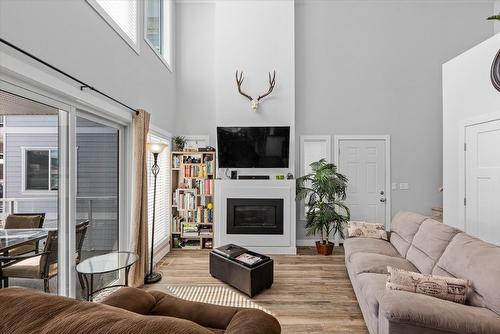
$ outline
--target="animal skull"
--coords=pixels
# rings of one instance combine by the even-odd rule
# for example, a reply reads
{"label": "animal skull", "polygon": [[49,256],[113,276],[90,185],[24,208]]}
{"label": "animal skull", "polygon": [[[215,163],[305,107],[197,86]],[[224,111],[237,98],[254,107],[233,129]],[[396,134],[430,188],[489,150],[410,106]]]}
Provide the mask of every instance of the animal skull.
{"label": "animal skull", "polygon": [[254,112],[257,112],[259,105],[259,101],[255,99],[252,99],[251,102],[251,107]]}

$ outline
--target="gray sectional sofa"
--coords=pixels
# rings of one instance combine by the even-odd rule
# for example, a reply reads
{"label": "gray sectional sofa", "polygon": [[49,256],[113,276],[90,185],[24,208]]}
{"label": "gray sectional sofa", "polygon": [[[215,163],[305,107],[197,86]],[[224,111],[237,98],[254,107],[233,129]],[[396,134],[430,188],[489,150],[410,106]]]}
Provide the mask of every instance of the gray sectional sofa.
{"label": "gray sectional sofa", "polygon": [[[392,221],[389,241],[366,238],[349,238],[344,241],[346,264],[349,275],[367,326],[371,334],[396,333],[414,334],[439,333],[500,333],[500,247],[482,241],[454,228],[424,216],[409,212],[399,212]],[[465,305],[439,299],[430,296],[402,291],[386,290],[387,265],[420,273],[468,279],[472,285]]]}

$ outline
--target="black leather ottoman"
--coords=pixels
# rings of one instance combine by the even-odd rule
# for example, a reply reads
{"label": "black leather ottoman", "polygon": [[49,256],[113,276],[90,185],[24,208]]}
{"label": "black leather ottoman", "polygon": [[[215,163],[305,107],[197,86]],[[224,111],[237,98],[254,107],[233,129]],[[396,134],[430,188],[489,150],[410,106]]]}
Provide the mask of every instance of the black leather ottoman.
{"label": "black leather ottoman", "polygon": [[[232,258],[224,256],[212,251],[209,256],[209,269],[212,276],[226,283],[251,297],[252,297],[263,290],[271,287],[273,283],[273,261],[271,258],[263,256],[266,259],[252,267],[243,264]],[[262,255],[248,251],[246,252],[252,255]]]}

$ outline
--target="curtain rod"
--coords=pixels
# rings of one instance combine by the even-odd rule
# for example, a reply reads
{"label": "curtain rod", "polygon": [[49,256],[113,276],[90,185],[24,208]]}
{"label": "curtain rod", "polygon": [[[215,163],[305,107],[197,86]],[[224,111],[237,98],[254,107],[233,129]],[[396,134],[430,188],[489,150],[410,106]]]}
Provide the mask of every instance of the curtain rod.
{"label": "curtain rod", "polygon": [[32,54],[9,42],[2,38],[0,38],[0,42],[14,49],[35,60],[50,68],[59,73],[67,77],[80,84],[80,90],[88,89],[97,93],[132,111],[138,114],[139,112],[135,109],[112,97],[104,93],[90,85],[63,71]]}

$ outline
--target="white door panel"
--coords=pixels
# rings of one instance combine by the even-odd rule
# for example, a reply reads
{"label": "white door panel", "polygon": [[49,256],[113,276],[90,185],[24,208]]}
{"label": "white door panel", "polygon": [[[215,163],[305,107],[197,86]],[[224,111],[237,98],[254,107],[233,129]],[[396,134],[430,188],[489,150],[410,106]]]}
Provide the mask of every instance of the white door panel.
{"label": "white door panel", "polygon": [[500,121],[498,120],[466,127],[466,144],[467,142],[465,174],[466,183],[465,231],[490,243],[500,244],[500,133]]}
{"label": "white door panel", "polygon": [[386,145],[386,140],[362,140],[340,139],[339,144],[338,159],[339,171],[347,176],[348,181],[346,205],[350,208],[352,220],[363,220],[373,223],[386,223],[386,190]]}

